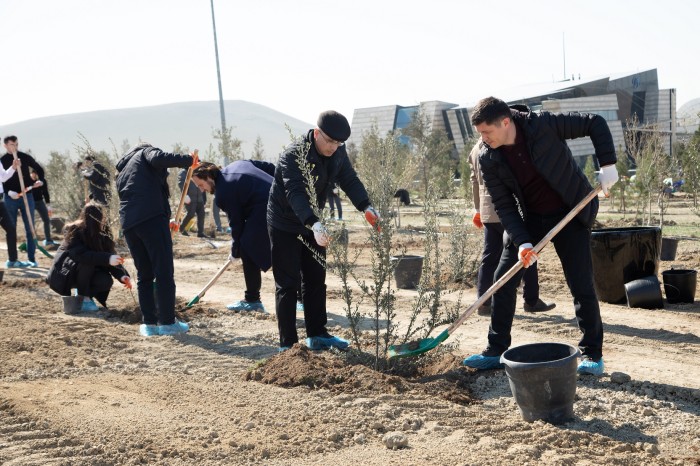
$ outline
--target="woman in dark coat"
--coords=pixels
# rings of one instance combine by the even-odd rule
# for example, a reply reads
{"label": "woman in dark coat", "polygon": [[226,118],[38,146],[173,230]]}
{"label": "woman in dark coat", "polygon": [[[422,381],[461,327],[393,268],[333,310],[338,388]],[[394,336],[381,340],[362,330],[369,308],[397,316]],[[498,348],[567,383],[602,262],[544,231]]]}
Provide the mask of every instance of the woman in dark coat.
{"label": "woman in dark coat", "polygon": [[48,279],[52,289],[57,290],[55,284],[61,268],[67,261],[75,264],[68,280],[62,286],[61,294],[68,294],[66,290],[77,288],[78,295],[83,296],[82,311],[97,311],[98,308],[93,298],[105,306],[113,283],[113,277],[120,281],[127,288],[132,289],[132,283],[128,273],[122,265],[125,260],[115,252],[115,245],[108,227],[102,206],[95,201],[90,201],[81,211],[78,219],[65,227],[64,239],[57,252]]}

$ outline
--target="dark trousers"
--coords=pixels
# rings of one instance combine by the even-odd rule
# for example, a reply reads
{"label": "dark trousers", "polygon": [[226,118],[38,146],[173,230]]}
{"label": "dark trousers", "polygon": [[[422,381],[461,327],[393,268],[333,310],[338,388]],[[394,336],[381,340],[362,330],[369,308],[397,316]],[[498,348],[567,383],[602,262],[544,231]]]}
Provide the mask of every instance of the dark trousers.
{"label": "dark trousers", "polygon": [[197,220],[197,227],[198,235],[204,235],[205,211],[205,207],[204,203],[196,197],[191,197],[191,201],[189,205],[186,206],[186,215],[183,220],[181,224],[183,229],[185,228],[190,220],[196,216]]}
{"label": "dark trousers", "polygon": [[[143,317],[143,323],[169,325],[175,323],[175,291],[173,253],[173,246],[167,218],[163,216],[151,219],[125,231],[124,236],[137,270],[137,288],[140,306]],[[154,282],[156,284],[154,297]]]}
{"label": "dark trousers", "polygon": [[6,240],[8,251],[8,261],[13,262],[18,261],[17,246],[16,225],[12,221],[5,207],[4,202],[0,202],[0,225],[6,233]]}
{"label": "dark trousers", "polygon": [[[491,287],[494,282],[494,275],[502,254],[504,241],[504,226],[500,223],[484,223],[484,247],[478,273],[477,284],[477,293],[479,298]],[[526,269],[523,276],[523,295],[525,302],[531,305],[536,304],[539,298],[539,289],[537,263]]]}
{"label": "dark trousers", "polygon": [[[556,252],[559,257],[567,284],[572,294],[577,322],[582,334],[579,344],[582,354],[597,360],[602,356],[603,330],[598,299],[594,288],[590,241],[590,230],[583,226],[577,219],[573,219],[552,240]],[[522,268],[516,275],[494,294],[490,328],[488,338],[488,346],[484,354],[490,356],[500,355],[511,346],[511,330],[515,309],[517,286],[524,272]],[[526,223],[527,230],[536,244],[566,215],[547,216],[529,214]],[[518,247],[511,243],[504,250],[494,278],[501,278],[518,260]],[[551,249],[545,248],[542,253],[551,253]]]}
{"label": "dark trousers", "polygon": [[314,257],[309,247],[313,248],[316,254],[325,258],[326,250],[317,245],[311,232],[302,236],[307,244],[303,244],[298,238],[299,234],[287,232],[268,226],[271,245],[273,274],[276,286],[276,312],[280,337],[280,346],[290,346],[299,341],[296,328],[296,307],[297,291],[301,280],[302,300],[304,307],[304,319],[308,338],[327,334],[326,325],[327,321],[326,308],[326,287],[325,283],[326,273],[325,269]]}
{"label": "dark trousers", "polygon": [[103,306],[106,306],[106,302],[112,286],[113,282],[111,274],[103,268],[78,262],[76,278],[76,285],[79,295],[97,299]]}
{"label": "dark trousers", "polygon": [[28,217],[23,198],[15,200],[11,198],[6,194],[4,200],[9,219],[10,219],[16,234],[16,229],[18,212],[20,212],[24,224],[26,239],[28,260],[32,262],[36,262],[35,258],[36,244],[35,242],[36,238],[33,238],[30,223],[33,225],[34,215],[34,199],[32,195],[27,196],[26,198],[29,208],[30,217]]}
{"label": "dark trousers", "polygon": [[335,208],[337,207],[338,214],[338,218],[342,218],[342,208],[340,196],[331,192],[328,195],[328,201],[331,215],[333,217]]}
{"label": "dark trousers", "polygon": [[44,234],[46,241],[52,241],[51,232],[51,226],[50,217],[46,205],[44,201],[35,201],[35,208],[36,212],[38,212],[43,224]]}
{"label": "dark trousers", "polygon": [[249,302],[256,302],[260,301],[261,277],[261,271],[259,267],[250,257],[243,248],[241,251],[241,258],[246,286],[245,295],[245,300]]}
{"label": "dark trousers", "polygon": [[215,199],[212,204],[212,214],[215,224],[217,231],[222,230],[222,227],[220,215],[220,210],[216,203]]}

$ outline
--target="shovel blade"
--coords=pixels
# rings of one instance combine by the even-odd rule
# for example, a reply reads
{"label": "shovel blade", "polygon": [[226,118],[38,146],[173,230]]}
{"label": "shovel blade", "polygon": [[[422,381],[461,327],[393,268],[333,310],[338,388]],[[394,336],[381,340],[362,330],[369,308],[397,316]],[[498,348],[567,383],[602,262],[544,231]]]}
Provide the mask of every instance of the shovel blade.
{"label": "shovel blade", "polygon": [[436,347],[446,339],[449,335],[448,331],[446,330],[434,338],[427,338],[410,342],[403,344],[390,346],[388,352],[389,358],[406,357],[422,354]]}
{"label": "shovel blade", "polygon": [[186,308],[190,308],[191,307],[195,304],[199,302],[200,296],[198,295],[193,298],[187,303]]}

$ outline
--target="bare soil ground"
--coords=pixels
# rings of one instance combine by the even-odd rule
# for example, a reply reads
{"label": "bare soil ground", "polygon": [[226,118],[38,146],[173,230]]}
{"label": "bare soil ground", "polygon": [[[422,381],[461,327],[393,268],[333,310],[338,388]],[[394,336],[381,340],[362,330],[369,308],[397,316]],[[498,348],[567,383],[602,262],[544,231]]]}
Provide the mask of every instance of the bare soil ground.
{"label": "bare soil ground", "polygon": [[[66,315],[61,300],[42,282],[51,260],[39,255],[40,269],[6,270],[0,289],[0,465],[126,465],[139,464],[190,465],[258,464],[473,465],[700,465],[700,304],[666,304],[664,309],[651,310],[601,303],[605,333],[606,374],[599,378],[579,376],[573,421],[560,425],[523,421],[503,371],[476,372],[460,367],[461,358],[484,348],[489,318],[474,315],[445,343],[417,365],[406,364],[393,373],[382,373],[363,363],[367,358],[358,353],[310,352],[302,345],[279,355],[272,273],[263,275],[262,300],[269,312],[247,314],[227,312],[225,304],[242,298],[244,286],[241,266],[230,268],[197,306],[182,310],[223,264],[229,251],[224,237],[211,242],[178,236],[175,247],[176,280],[180,316],[189,321],[193,329],[183,336],[143,338],[138,335],[138,311],[131,293],[116,285],[105,309],[91,314]],[[552,341],[576,344],[578,337],[572,303],[553,249],[547,248],[540,257],[541,297],[557,302],[557,309],[544,314],[524,314],[520,302],[513,329],[513,345]],[[350,336],[336,276],[328,276],[329,330],[342,336]],[[681,240],[675,261],[660,263],[660,272],[670,268],[700,268],[700,241]],[[363,248],[364,272],[368,271],[363,227],[359,218],[352,222],[351,247]],[[399,318],[405,320],[414,290],[398,290]],[[404,238],[410,252],[421,252],[416,235]],[[465,306],[477,299],[474,289],[464,290]],[[304,337],[302,314],[298,314],[299,337]],[[410,207],[403,223],[413,223]]]}

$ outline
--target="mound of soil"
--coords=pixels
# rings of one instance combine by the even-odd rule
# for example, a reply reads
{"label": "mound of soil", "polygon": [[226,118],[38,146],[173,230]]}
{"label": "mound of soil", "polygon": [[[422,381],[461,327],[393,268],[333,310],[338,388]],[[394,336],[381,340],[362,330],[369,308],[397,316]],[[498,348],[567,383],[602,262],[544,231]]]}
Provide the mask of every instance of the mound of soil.
{"label": "mound of soil", "polygon": [[442,398],[463,405],[473,404],[476,400],[467,387],[474,377],[464,368],[459,367],[459,363],[453,355],[446,355],[438,360],[426,358],[427,364],[415,366],[415,377],[408,378],[400,375],[382,373],[361,364],[352,362],[353,357],[343,357],[332,352],[314,352],[296,343],[292,348],[268,359],[258,366],[248,371],[244,376],[244,380],[276,385],[287,388],[305,386],[314,389],[326,389],[335,393],[366,395],[374,395],[382,393],[413,393]]}

